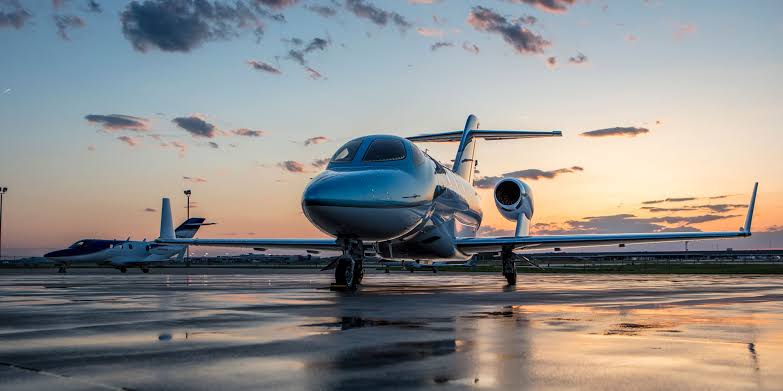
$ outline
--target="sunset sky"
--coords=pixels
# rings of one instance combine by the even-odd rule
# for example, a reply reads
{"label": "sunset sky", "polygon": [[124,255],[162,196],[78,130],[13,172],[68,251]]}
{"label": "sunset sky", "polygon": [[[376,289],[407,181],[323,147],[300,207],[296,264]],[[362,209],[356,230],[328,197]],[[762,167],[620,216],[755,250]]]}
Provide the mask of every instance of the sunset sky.
{"label": "sunset sky", "polygon": [[[742,223],[753,182],[760,182],[754,230],[776,248],[783,243],[783,1],[771,1],[431,0],[201,0],[96,1],[85,0],[0,0],[0,185],[10,188],[4,202],[3,255],[37,255],[87,237],[153,239],[157,234],[161,196],[173,198],[176,221],[185,218],[183,189],[193,188],[193,213],[219,223],[198,233],[205,237],[321,237],[301,213],[300,196],[309,179],[323,168],[317,164],[350,138],[374,132],[404,136],[462,128],[468,114],[476,114],[485,129],[562,130],[563,138],[478,143],[479,177],[516,176],[530,183],[536,195],[535,233],[647,232],[669,230],[736,230]],[[490,189],[482,189],[485,235],[505,235],[512,226],[496,212]],[[444,163],[453,158],[457,144],[420,145]]]}

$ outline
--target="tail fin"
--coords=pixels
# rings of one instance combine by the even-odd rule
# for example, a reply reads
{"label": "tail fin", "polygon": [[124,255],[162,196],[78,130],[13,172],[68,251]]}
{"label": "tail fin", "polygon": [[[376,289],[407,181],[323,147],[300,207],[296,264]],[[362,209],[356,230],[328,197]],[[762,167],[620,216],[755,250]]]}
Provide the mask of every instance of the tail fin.
{"label": "tail fin", "polygon": [[175,233],[173,227],[172,217],[170,204],[170,200],[167,198],[162,198],[161,218],[159,238],[164,239],[175,239]]}
{"label": "tail fin", "polygon": [[176,238],[193,238],[201,226],[208,225],[212,225],[215,223],[204,223],[205,218],[190,218],[184,222],[179,226],[175,230],[175,234]]}
{"label": "tail fin", "polygon": [[560,131],[515,131],[493,130],[478,130],[479,125],[478,118],[471,114],[467,119],[464,130],[430,134],[408,137],[408,140],[415,142],[460,142],[457,152],[452,170],[470,183],[472,183],[476,162],[474,158],[475,152],[475,140],[481,138],[489,140],[503,140],[523,138],[544,137],[558,137],[563,135]]}

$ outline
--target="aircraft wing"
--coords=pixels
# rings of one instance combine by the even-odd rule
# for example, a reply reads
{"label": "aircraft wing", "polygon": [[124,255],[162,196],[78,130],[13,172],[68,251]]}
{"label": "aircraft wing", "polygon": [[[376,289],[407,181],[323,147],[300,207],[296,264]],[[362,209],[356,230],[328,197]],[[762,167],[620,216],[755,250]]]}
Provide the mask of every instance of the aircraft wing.
{"label": "aircraft wing", "polygon": [[337,243],[336,239],[276,239],[268,238],[226,239],[218,238],[214,239],[204,238],[177,238],[173,227],[170,203],[169,198],[163,198],[161,212],[161,221],[159,238],[155,240],[156,243],[168,245],[187,246],[235,247],[246,248],[277,248],[311,250],[328,250],[341,251],[341,247]]}
{"label": "aircraft wing", "polygon": [[266,249],[271,248],[313,250],[324,250],[341,251],[341,247],[337,243],[336,239],[268,239],[264,238],[232,239],[210,239],[206,238],[192,239],[164,238],[160,238],[155,241],[162,244],[176,245],[202,246],[221,247],[260,248]]}
{"label": "aircraft wing", "polygon": [[498,252],[505,248],[514,249],[541,249],[571,247],[582,247],[639,243],[648,243],[736,238],[751,236],[751,225],[758,185],[756,182],[753,191],[746,218],[745,225],[739,231],[731,232],[670,232],[648,233],[602,234],[556,235],[479,238],[457,238],[456,243],[457,248],[464,253],[469,254],[488,252]]}

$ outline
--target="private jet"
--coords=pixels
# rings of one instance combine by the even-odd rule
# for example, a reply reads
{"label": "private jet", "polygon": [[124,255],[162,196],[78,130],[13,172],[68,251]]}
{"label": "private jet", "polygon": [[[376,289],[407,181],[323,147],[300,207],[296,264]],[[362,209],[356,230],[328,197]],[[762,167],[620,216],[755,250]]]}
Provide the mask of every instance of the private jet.
{"label": "private jet", "polygon": [[[538,249],[647,243],[747,237],[751,235],[751,223],[758,184],[754,186],[744,227],[732,232],[678,232],[560,235],[530,235],[529,230],[534,210],[534,200],[531,186],[517,178],[503,178],[496,183],[493,193],[496,206],[503,217],[516,223],[515,235],[504,237],[475,237],[482,221],[479,194],[473,186],[477,140],[504,140],[562,136],[561,131],[480,130],[477,117],[470,114],[463,129],[404,138],[392,135],[371,135],[351,140],[337,150],[324,171],[311,180],[303,192],[301,203],[304,214],[312,224],[330,237],[322,239],[282,239],[260,238],[234,239],[192,239],[176,238],[172,226],[168,200],[164,198],[159,243],[167,245],[297,249],[302,250],[331,250],[343,253],[330,264],[335,274],[335,288],[354,290],[362,281],[365,249],[370,247],[382,258],[401,260],[466,260],[478,253],[498,253],[502,261],[502,272],[510,286],[517,283],[516,263],[521,258],[516,252],[532,249]],[[448,168],[416,147],[417,142],[459,142],[453,167]]]}
{"label": "private jet", "polygon": [[[175,254],[181,262],[187,250],[187,245],[168,245],[146,241],[87,239],[82,239],[67,248],[51,252],[44,255],[45,258],[55,263],[59,268],[58,273],[66,273],[68,266],[79,264],[109,265],[126,274],[128,267],[139,267],[143,273],[148,273],[151,266],[169,261]],[[204,222],[205,218],[189,218],[173,231],[176,238],[192,238],[201,226],[212,224]]]}

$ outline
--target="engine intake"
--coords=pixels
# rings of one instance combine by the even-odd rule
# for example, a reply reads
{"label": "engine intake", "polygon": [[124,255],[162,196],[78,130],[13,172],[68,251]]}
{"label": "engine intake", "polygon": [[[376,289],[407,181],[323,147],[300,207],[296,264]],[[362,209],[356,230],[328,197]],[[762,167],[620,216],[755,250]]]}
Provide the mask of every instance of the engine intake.
{"label": "engine intake", "polygon": [[518,221],[520,215],[524,215],[528,221],[532,219],[534,210],[532,190],[525,182],[515,178],[504,178],[496,184],[494,191],[494,195],[496,206],[503,217],[509,220]]}

